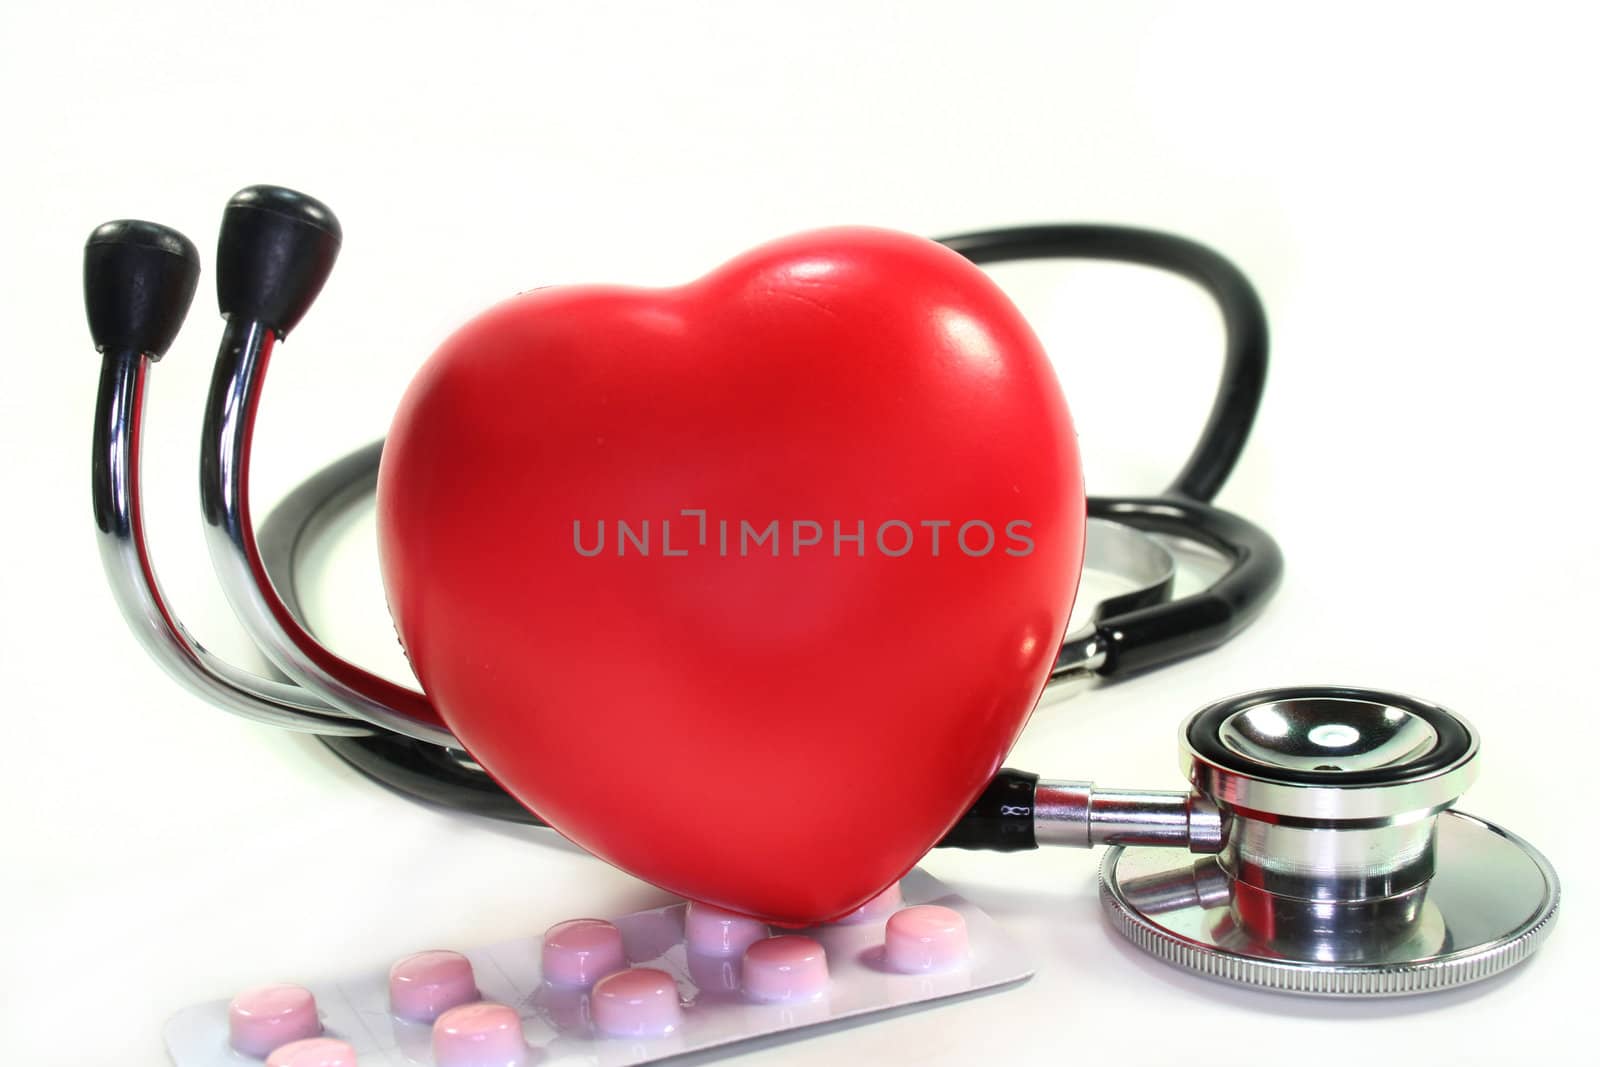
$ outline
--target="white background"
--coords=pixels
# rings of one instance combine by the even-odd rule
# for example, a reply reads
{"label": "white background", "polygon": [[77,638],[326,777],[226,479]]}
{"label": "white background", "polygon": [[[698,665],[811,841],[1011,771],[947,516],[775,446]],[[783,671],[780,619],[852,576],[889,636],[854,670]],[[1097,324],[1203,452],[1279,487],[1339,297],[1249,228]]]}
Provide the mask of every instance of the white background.
{"label": "white background", "polygon": [[[260,420],[256,485],[261,509],[321,462],[382,432],[406,380],[444,334],[483,305],[536,284],[561,281],[680,282],[761,239],[816,225],[859,221],[930,234],[1038,220],[1118,221],[1179,230],[1233,256],[1260,286],[1274,325],[1274,362],[1264,413],[1242,465],[1219,500],[1274,530],[1289,561],[1285,588],[1256,627],[1217,654],[1040,712],[1010,762],[1061,777],[1176,787],[1174,729],[1187,711],[1242,688],[1329,681],[1393,688],[1451,705],[1482,730],[1485,775],[1465,804],[1542,845],[1565,878],[1564,916],[1544,951],[1520,971],[1468,991],[1386,1003],[1326,1003],[1225,989],[1138,956],[1101,923],[1088,853],[936,854],[927,861],[1030,945],[1039,976],[1013,991],[749,1052],[748,1063],[1083,1061],[1272,1063],[1529,1061],[1594,1043],[1586,955],[1596,948],[1593,846],[1595,511],[1595,28],[1581,5],[1283,4],[440,4],[10,3],[0,15],[4,214],[0,222],[0,405],[0,648],[5,682],[0,1038],[7,1062],[162,1064],[159,1024],[175,1008],[264,980],[329,978],[420,947],[487,943],[579,913],[616,914],[661,901],[661,893],[543,837],[414,807],[358,780],[312,742],[232,719],[189,697],[143,656],[113,610],[90,536],[88,445],[96,372],[78,291],[82,240],[98,221],[133,215],[177,225],[209,256],[222,203],[237,187],[265,180],[299,187],[330,202],[345,223],[345,253],[320,303],[276,361]],[[1139,269],[1050,264],[1000,273],[1053,351],[1080,427],[1092,491],[1151,492],[1163,485],[1201,421],[1217,366],[1218,328],[1203,296]],[[154,374],[146,459],[153,545],[179,612],[217,649],[246,650],[207,574],[193,492],[198,418],[217,330],[208,272],[185,334]],[[391,656],[368,544],[343,569],[337,628],[354,655]]]}

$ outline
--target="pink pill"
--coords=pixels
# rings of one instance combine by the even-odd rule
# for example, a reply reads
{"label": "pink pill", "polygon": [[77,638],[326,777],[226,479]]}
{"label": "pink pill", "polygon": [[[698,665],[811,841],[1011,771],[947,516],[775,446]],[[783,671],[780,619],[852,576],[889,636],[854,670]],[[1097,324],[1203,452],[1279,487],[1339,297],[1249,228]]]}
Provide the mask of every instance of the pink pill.
{"label": "pink pill", "polygon": [[405,957],[394,964],[389,971],[389,995],[392,1013],[402,1018],[422,1022],[432,1022],[444,1011],[479,999],[471,963],[465,956],[449,950],[429,950]]}
{"label": "pink pill", "polygon": [[277,984],[253,988],[240,993],[231,1002],[229,1008],[230,1046],[246,1055],[264,1057],[281,1046],[303,1039],[318,1036],[322,1030],[314,998],[309,990],[291,984]]}
{"label": "pink pill", "polygon": [[356,1067],[357,1061],[354,1048],[346,1042],[329,1038],[310,1038],[289,1043],[278,1048],[267,1057],[266,1067]]}
{"label": "pink pill", "polygon": [[489,1002],[476,1002],[451,1008],[440,1015],[434,1024],[432,1034],[433,1055],[438,1067],[517,1067],[525,1061],[527,1050],[519,1017],[511,1007]]}
{"label": "pink pill", "polygon": [[742,977],[744,992],[750,999],[767,1002],[815,999],[827,989],[829,976],[825,953],[820,943],[813,938],[797,935],[782,935],[760,941],[750,946],[744,955]]}
{"label": "pink pill", "polygon": [[630,1037],[652,1037],[670,1034],[678,1029],[682,1018],[682,1010],[675,981],[665,972],[650,968],[637,968],[606,976],[594,986],[591,999],[592,1018],[598,1029],[608,1035]]}
{"label": "pink pill", "polygon": [[561,985],[585,987],[607,975],[626,968],[627,963],[620,931],[614,925],[603,920],[586,918],[567,921],[550,928],[544,936],[542,952],[542,967],[545,980]]}
{"label": "pink pill", "polygon": [[836,924],[853,925],[883,922],[904,904],[899,883],[894,883],[882,892],[858,908],[835,921]]}
{"label": "pink pill", "polygon": [[690,951],[704,955],[724,957],[742,955],[750,945],[767,937],[768,931],[766,925],[757,920],[706,904],[690,902],[687,907],[685,921],[685,940]]}
{"label": "pink pill", "polygon": [[969,953],[967,929],[963,916],[952,909],[936,905],[919,905],[902,909],[889,918],[886,925],[885,958],[890,969],[904,973],[917,973],[942,970],[966,961]]}

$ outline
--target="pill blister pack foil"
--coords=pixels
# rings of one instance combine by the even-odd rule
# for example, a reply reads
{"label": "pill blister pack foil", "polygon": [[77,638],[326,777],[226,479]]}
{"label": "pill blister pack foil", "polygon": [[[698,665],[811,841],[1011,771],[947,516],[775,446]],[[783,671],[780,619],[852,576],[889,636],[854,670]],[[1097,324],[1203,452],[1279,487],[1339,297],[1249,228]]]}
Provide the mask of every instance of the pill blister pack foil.
{"label": "pill blister pack foil", "polygon": [[[542,929],[570,916],[548,916],[549,922],[516,939],[462,953],[472,962],[482,999],[512,1006],[520,1017],[528,1046],[527,1067],[621,1067],[782,1033],[803,1036],[807,1028],[895,1009],[932,1005],[943,999],[1016,984],[1033,974],[1022,948],[983,911],[922,870],[914,870],[900,883],[905,905],[936,904],[956,910],[965,919],[970,950],[968,962],[937,973],[897,974],[883,960],[884,923],[821,926],[804,932],[824,945],[830,974],[827,991],[812,1001],[754,1004],[739,992],[739,959],[692,956],[685,947],[683,903],[611,919],[621,932],[629,965],[658,968],[673,976],[684,1005],[682,1025],[667,1036],[644,1038],[598,1036],[589,1022],[587,991],[545,984],[540,971]],[[325,1035],[349,1042],[363,1067],[432,1067],[431,1025],[392,1016],[388,1000],[388,961],[340,981],[307,986],[316,997]],[[194,1005],[175,1014],[165,1026],[165,1040],[176,1067],[238,1067],[263,1063],[229,1048],[227,999]]]}

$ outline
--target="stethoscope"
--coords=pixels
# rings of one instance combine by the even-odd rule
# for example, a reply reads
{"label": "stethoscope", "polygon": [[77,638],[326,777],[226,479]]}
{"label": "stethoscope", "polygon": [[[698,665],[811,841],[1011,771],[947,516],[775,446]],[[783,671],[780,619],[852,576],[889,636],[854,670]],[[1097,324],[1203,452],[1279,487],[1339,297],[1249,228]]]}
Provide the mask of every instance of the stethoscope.
{"label": "stethoscope", "polygon": [[[1332,686],[1253,693],[1204,708],[1183,727],[1183,760],[1190,791],[1129,793],[1004,770],[939,845],[1007,851],[1050,845],[1111,845],[1100,870],[1101,899],[1117,930],[1162,959],[1212,977],[1274,989],[1340,995],[1414,993],[1476,981],[1524,959],[1548,933],[1559,902],[1558,882],[1547,861],[1521,838],[1448,808],[1476,775],[1477,735],[1449,711],[1393,694]],[[149,222],[116,221],[95,229],[85,249],[85,293],[91,332],[103,359],[94,434],[93,495],[101,557],[120,609],[149,654],[203,699],[256,722],[314,734],[363,775],[412,798],[494,818],[540,825],[465,753],[421,694],[367,672],[323,646],[310,627],[298,587],[301,559],[334,521],[374,491],[382,441],[341,458],[294,489],[255,532],[246,486],[254,416],[268,355],[308,311],[332,267],[342,236],[335,216],[320,202],[285,189],[257,185],[234,196],[224,213],[217,263],[219,303],[227,323],[203,417],[200,477],[207,546],[230,607],[282,678],[259,677],[208,652],[183,626],[162,594],[143,531],[139,452],[147,373],[173,343],[198,285],[199,253],[183,234]],[[1120,226],[1046,225],[960,235],[941,242],[978,264],[1037,258],[1094,258],[1143,264],[1189,277],[1217,301],[1227,336],[1222,378],[1200,439],[1168,491],[1152,498],[1090,497],[1085,569],[1118,575],[1127,590],[1098,602],[1090,622],[1064,639],[1047,693],[1150,671],[1222,644],[1254,620],[1281,581],[1282,555],[1271,537],[1249,521],[1210,505],[1240,456],[1260,403],[1267,365],[1267,323],[1260,301],[1242,272],[1214,251],[1180,237]],[[1226,571],[1201,592],[1174,597],[1175,557],[1164,539],[1196,543],[1223,557]],[[1203,858],[1173,860],[1174,845]]]}

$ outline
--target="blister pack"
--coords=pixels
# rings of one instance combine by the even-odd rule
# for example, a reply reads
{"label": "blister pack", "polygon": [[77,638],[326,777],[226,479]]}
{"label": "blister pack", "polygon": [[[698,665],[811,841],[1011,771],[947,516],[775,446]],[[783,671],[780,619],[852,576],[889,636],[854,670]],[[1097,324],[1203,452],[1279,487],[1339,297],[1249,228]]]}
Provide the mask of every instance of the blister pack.
{"label": "blister pack", "polygon": [[785,932],[715,908],[682,903],[614,918],[566,920],[544,931],[467,952],[434,949],[324,985],[267,985],[182,1010],[168,1020],[164,1037],[176,1067],[235,1067],[264,1061],[272,1067],[543,1067],[620,1067],[805,1028],[1019,983],[1033,974],[1020,947],[989,916],[924,871],[914,869],[903,881],[836,924]]}

